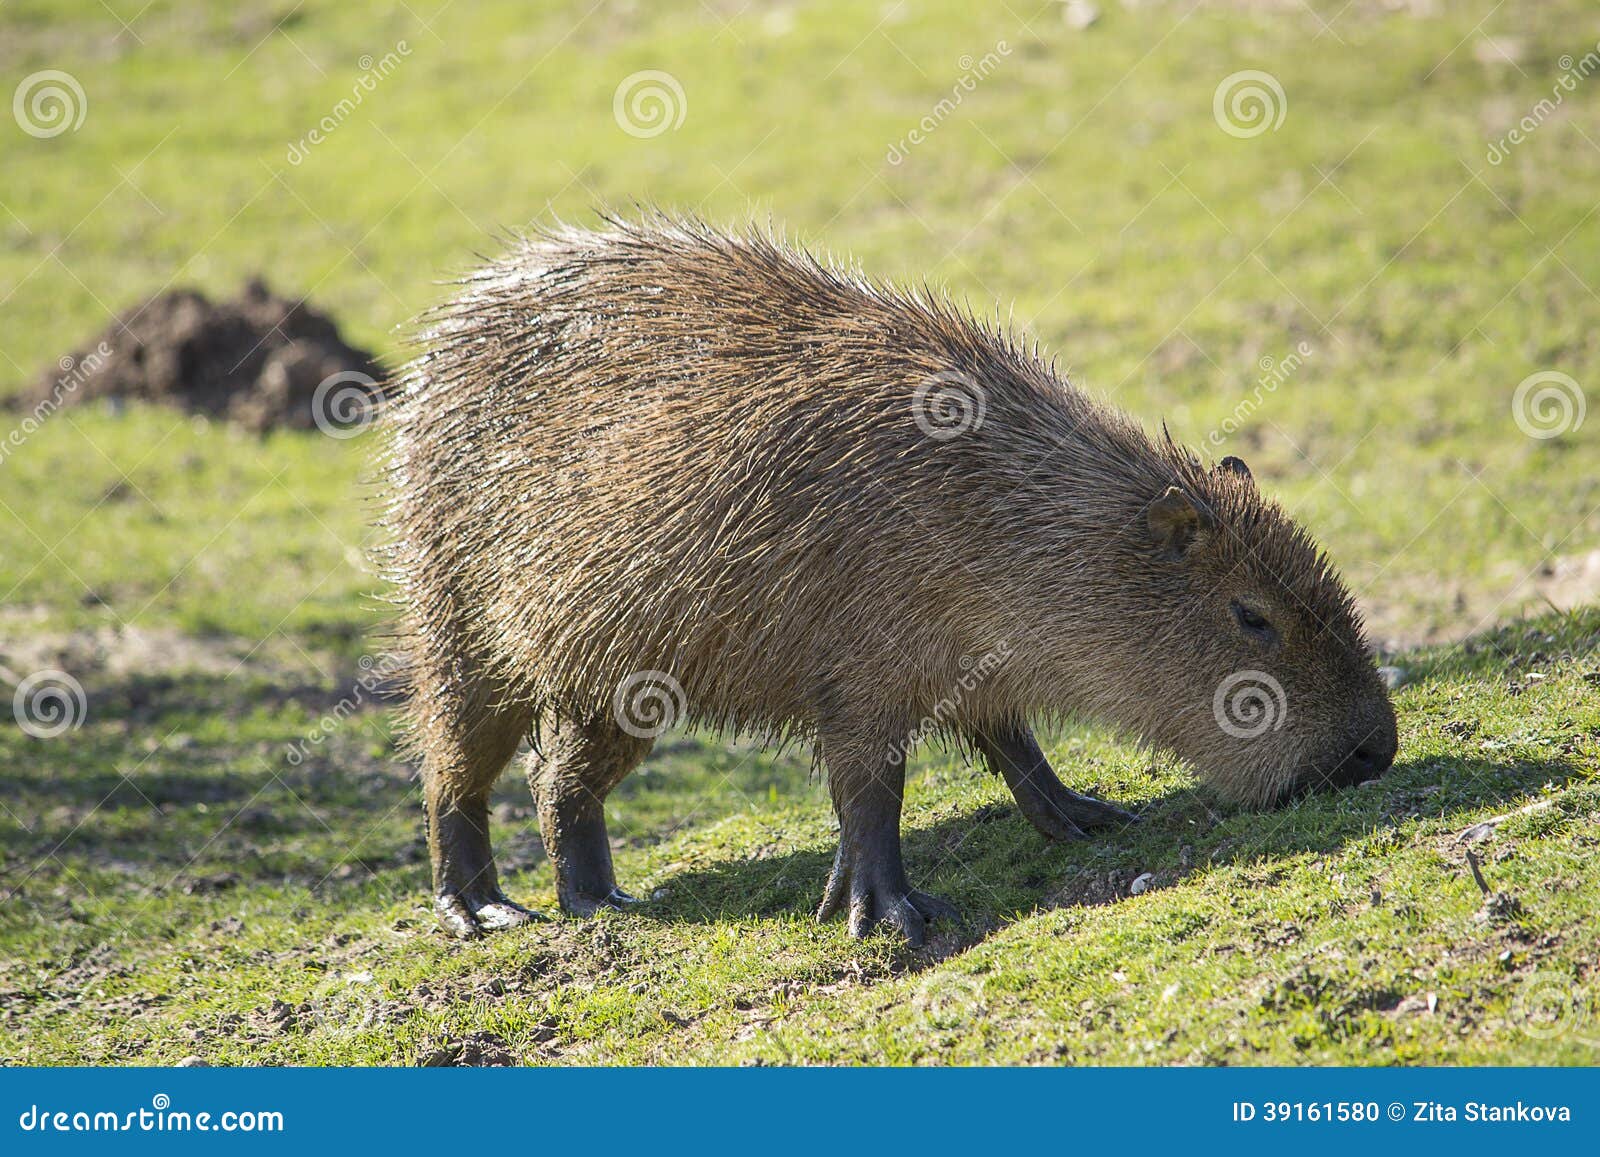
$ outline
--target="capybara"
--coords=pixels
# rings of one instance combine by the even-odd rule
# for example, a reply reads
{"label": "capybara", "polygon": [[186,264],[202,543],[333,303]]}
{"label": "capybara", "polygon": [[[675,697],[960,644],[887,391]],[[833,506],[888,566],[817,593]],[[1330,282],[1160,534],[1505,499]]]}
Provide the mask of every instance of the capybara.
{"label": "capybara", "polygon": [[1135,817],[1062,786],[1029,728],[1036,721],[1089,715],[1185,759],[1222,794],[1252,806],[1279,802],[1308,787],[1351,784],[1382,774],[1396,755],[1396,722],[1350,597],[1327,559],[1231,456],[1213,466],[1070,385],[1034,347],[930,293],[883,285],[756,229],[729,234],[693,220],[655,216],[537,232],[462,281],[457,295],[421,322],[420,351],[395,384],[385,484],[388,559],[401,610],[399,646],[410,662],[409,731],[421,759],[438,919],[462,937],[538,918],[502,893],[491,854],[488,791],[525,737],[533,741],[528,774],[563,910],[577,915],[630,901],[615,882],[603,810],[607,793],[644,759],[667,724],[809,743],[826,772],[841,837],[818,917],[845,911],[855,936],[886,924],[921,944],[926,921],[954,911],[907,883],[899,832],[906,748],[935,733],[984,758],[1041,833],[1061,841]]}

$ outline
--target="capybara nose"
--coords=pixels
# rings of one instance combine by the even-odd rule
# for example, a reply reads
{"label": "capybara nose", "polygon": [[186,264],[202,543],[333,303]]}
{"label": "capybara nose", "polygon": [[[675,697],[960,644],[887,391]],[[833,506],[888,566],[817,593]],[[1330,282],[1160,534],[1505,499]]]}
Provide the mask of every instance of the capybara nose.
{"label": "capybara nose", "polygon": [[1377,778],[1386,772],[1392,764],[1396,753],[1395,746],[1375,737],[1358,745],[1348,758],[1356,782]]}

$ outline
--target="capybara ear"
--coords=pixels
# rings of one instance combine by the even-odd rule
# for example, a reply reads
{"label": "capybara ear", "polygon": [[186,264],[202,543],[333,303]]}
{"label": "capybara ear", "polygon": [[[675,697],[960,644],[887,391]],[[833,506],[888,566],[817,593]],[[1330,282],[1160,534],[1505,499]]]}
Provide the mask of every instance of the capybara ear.
{"label": "capybara ear", "polygon": [[1191,497],[1181,488],[1174,485],[1150,505],[1147,517],[1150,534],[1163,555],[1172,559],[1182,558],[1197,538],[1209,525],[1209,519]]}
{"label": "capybara ear", "polygon": [[1216,465],[1215,472],[1225,472],[1234,474],[1248,481],[1253,481],[1253,476],[1247,464],[1241,459],[1235,456],[1226,456]]}

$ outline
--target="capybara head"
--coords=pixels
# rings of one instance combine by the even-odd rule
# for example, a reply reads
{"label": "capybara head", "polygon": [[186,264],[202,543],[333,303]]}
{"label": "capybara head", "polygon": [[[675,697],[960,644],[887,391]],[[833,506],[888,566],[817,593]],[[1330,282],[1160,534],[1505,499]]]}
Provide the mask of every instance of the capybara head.
{"label": "capybara head", "polygon": [[1161,636],[1145,655],[1170,709],[1163,720],[1143,720],[1145,736],[1177,752],[1224,795],[1252,805],[1283,803],[1307,790],[1356,784],[1381,775],[1394,762],[1397,740],[1395,713],[1366,643],[1353,600],[1330,564],[1303,530],[1261,494],[1243,461],[1230,457],[1208,470],[1186,457],[1178,482],[1152,498],[1137,534],[1148,533],[1149,573],[1158,596]]}

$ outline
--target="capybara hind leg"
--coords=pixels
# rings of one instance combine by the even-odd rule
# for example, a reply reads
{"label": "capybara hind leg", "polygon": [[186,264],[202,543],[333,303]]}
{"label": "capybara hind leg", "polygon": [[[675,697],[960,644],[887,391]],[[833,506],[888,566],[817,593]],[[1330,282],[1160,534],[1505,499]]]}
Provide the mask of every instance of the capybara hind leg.
{"label": "capybara hind leg", "polygon": [[609,792],[647,756],[653,740],[630,735],[606,715],[583,721],[562,720],[547,739],[544,751],[530,755],[526,774],[536,804],[545,848],[555,866],[559,904],[568,915],[589,916],[602,907],[621,907],[635,900],[617,887],[604,815],[604,801]]}
{"label": "capybara hind leg", "polygon": [[992,772],[999,774],[1008,786],[1024,816],[1047,838],[1059,841],[1085,839],[1085,829],[1139,822],[1137,816],[1103,802],[1071,791],[1060,782],[1029,728],[1018,724],[1009,724],[973,731],[972,740]]}
{"label": "capybara hind leg", "polygon": [[435,703],[424,690],[413,704],[423,745],[423,776],[437,919],[448,934],[464,938],[530,923],[541,916],[509,900],[500,888],[489,839],[488,797],[491,786],[513,754],[528,725],[528,714],[492,705],[487,694],[471,702]]}
{"label": "capybara hind leg", "polygon": [[840,829],[840,842],[817,918],[825,921],[843,909],[848,912],[849,932],[860,939],[882,925],[898,930],[914,948],[924,943],[926,923],[934,918],[960,919],[957,910],[945,901],[909,888],[901,856],[900,819],[904,788],[904,758],[894,730],[877,727],[824,726],[818,740]]}

